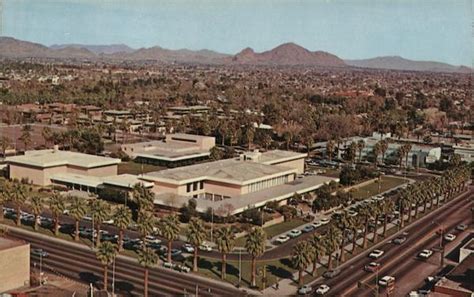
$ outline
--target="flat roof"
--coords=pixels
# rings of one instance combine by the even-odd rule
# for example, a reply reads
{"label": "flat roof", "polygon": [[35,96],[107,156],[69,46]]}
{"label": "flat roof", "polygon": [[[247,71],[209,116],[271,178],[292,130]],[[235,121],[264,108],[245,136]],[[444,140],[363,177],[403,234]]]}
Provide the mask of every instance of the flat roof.
{"label": "flat roof", "polygon": [[0,251],[5,250],[16,247],[28,244],[26,242],[19,240],[8,239],[3,237],[0,237]]}
{"label": "flat roof", "polygon": [[93,155],[76,152],[49,149],[45,150],[26,151],[25,155],[8,157],[5,159],[9,163],[21,164],[44,168],[67,165],[90,168],[112,165],[119,164],[122,160],[117,159]]}
{"label": "flat roof", "polygon": [[67,183],[87,186],[91,187],[96,188],[102,184],[103,182],[101,177],[92,176],[88,176],[79,174],[65,173],[62,173],[58,174],[51,175],[50,178],[53,182],[56,181]]}
{"label": "flat roof", "polygon": [[[315,190],[323,185],[332,181],[337,181],[340,179],[317,175],[315,176],[306,176],[285,184],[254,192],[248,194],[240,195],[218,201],[214,201],[202,198],[195,199],[197,203],[197,211],[204,212],[209,208],[216,210],[216,214],[225,209],[231,209],[231,214],[239,213],[251,208],[264,206],[268,201],[279,201],[290,198],[296,193],[300,194]],[[173,193],[163,193],[155,196],[155,204],[159,204],[174,207],[180,207],[187,203],[192,197],[178,195]]]}
{"label": "flat roof", "polygon": [[137,175],[126,174],[122,174],[120,175],[112,176],[108,176],[103,178],[103,183],[107,185],[111,185],[126,188],[130,188],[136,185],[137,184],[141,184],[148,188],[153,187],[154,183],[144,181],[139,179]]}

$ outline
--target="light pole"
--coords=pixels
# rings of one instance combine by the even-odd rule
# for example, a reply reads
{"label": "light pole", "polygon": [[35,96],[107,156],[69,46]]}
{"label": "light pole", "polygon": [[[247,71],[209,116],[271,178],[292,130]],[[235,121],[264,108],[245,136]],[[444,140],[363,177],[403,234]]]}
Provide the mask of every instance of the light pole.
{"label": "light pole", "polygon": [[241,268],[242,270],[241,263],[241,255],[242,249],[243,248],[239,247],[239,281],[238,283],[240,288],[241,280]]}
{"label": "light pole", "polygon": [[39,277],[40,285],[41,288],[42,284],[42,253],[40,253],[40,266],[39,270],[40,269]]}
{"label": "light pole", "polygon": [[440,266],[441,268],[444,267],[444,253],[445,251],[443,243],[444,229],[443,225],[442,225],[435,221],[432,221],[432,223],[433,223],[440,227],[439,232],[440,237],[439,246],[441,257],[440,262]]}

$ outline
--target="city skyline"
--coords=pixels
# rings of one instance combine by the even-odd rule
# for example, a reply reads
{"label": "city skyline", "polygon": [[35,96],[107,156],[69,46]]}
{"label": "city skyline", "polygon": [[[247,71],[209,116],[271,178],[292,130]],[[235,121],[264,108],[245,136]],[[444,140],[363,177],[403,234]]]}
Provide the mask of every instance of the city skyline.
{"label": "city skyline", "polygon": [[74,43],[85,44],[113,44],[122,43],[134,48],[158,46],[171,49],[187,48],[192,50],[207,49],[234,55],[247,46],[258,52],[265,51],[287,42],[294,42],[312,51],[320,50],[332,53],[344,59],[361,59],[379,56],[401,56],[408,59],[445,62],[457,65],[472,65],[472,45],[469,41],[472,33],[470,1],[457,1],[455,5],[446,1],[398,1],[394,2],[384,1],[375,2],[369,1],[299,1],[292,3],[285,1],[251,1],[227,2],[203,1],[198,8],[195,2],[186,0],[172,2],[168,1],[153,2],[144,0],[135,2],[125,0],[112,2],[85,1],[3,1],[3,35],[49,45]]}

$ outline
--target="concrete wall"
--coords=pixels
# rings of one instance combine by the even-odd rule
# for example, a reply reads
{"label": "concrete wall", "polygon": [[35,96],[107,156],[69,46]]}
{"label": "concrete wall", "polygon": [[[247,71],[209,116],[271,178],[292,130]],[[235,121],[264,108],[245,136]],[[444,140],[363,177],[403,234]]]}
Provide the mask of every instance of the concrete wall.
{"label": "concrete wall", "polygon": [[30,276],[30,244],[23,244],[22,245],[0,250],[0,293],[15,289],[29,284]]}
{"label": "concrete wall", "polygon": [[274,165],[296,169],[298,174],[303,174],[304,172],[304,158],[300,158],[302,159],[292,160],[294,161],[288,161],[277,163],[271,164]]}
{"label": "concrete wall", "polygon": [[242,187],[237,185],[230,184],[213,181],[205,181],[204,184],[204,188],[205,192],[210,193],[226,196],[234,196],[243,194],[242,191]]}
{"label": "concrete wall", "polygon": [[110,166],[106,166],[88,169],[87,171],[87,175],[94,176],[102,177],[107,176],[113,176],[118,174],[118,165],[108,165]]}

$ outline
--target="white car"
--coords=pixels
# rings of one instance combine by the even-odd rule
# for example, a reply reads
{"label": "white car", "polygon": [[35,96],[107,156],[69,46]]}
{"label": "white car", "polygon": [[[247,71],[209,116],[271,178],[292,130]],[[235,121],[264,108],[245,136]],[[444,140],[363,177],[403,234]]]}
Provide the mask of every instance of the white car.
{"label": "white car", "polygon": [[148,243],[160,244],[161,242],[162,241],[154,236],[149,235],[145,237],[145,241]]}
{"label": "white car", "polygon": [[302,231],[297,229],[294,229],[290,231],[290,233],[289,231],[287,235],[291,238],[295,238],[301,235],[302,233]]}
{"label": "white car", "polygon": [[369,257],[375,259],[377,259],[381,257],[384,253],[384,251],[376,249],[372,251],[368,256]]}
{"label": "white car", "polygon": [[327,285],[324,284],[320,285],[316,291],[316,294],[319,295],[323,295],[327,293],[330,289],[331,288]]}
{"label": "white car", "polygon": [[315,229],[321,226],[322,225],[320,221],[316,221],[311,224],[313,227]]}
{"label": "white car", "polygon": [[425,259],[427,259],[432,256],[433,252],[432,250],[424,249],[426,250],[422,250],[418,255],[418,257]]}
{"label": "white car", "polygon": [[290,241],[290,237],[286,235],[282,235],[278,237],[275,240],[276,243],[282,244],[288,241],[289,239]]}
{"label": "white car", "polygon": [[310,294],[312,291],[312,287],[309,285],[305,285],[303,286],[298,290],[298,294],[303,295]]}
{"label": "white car", "polygon": [[182,247],[183,250],[188,253],[193,253],[194,251],[194,246],[193,246],[190,244],[184,244]]}
{"label": "white car", "polygon": [[451,242],[455,240],[456,239],[456,235],[449,233],[445,235],[444,238],[446,241]]}
{"label": "white car", "polygon": [[204,251],[208,251],[208,252],[212,251],[212,247],[207,243],[204,243],[199,246],[199,250]]}
{"label": "white car", "polygon": [[386,287],[387,286],[391,285],[395,280],[396,279],[392,276],[385,276],[381,278],[378,282],[379,285],[382,286]]}
{"label": "white car", "polygon": [[330,222],[330,218],[324,218],[320,220],[320,223],[323,225],[328,224]]}
{"label": "white car", "polygon": [[107,219],[109,220],[104,220],[103,223],[106,224],[110,225],[114,224],[114,220],[112,219]]}

